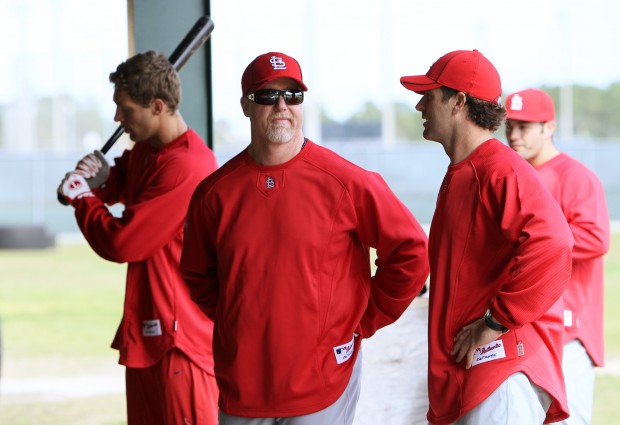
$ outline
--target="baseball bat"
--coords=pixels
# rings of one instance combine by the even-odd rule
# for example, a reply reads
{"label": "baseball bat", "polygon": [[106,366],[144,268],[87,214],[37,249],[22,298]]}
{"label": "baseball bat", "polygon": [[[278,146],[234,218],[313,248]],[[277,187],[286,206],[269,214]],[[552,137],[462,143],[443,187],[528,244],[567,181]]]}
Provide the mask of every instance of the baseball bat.
{"label": "baseball bat", "polygon": [[[176,71],[179,71],[192,56],[208,39],[214,28],[214,25],[210,17],[205,15],[199,18],[190,30],[168,58]],[[119,126],[100,150],[105,155],[124,132],[123,126]],[[58,200],[62,205],[67,205],[62,196],[58,193]]]}
{"label": "baseball bat", "polygon": [[[208,39],[214,28],[214,25],[210,17],[205,15],[199,18],[191,29],[168,58],[176,71],[180,71],[181,69],[192,56]],[[105,155],[123,133],[124,129],[120,125],[100,150]]]}

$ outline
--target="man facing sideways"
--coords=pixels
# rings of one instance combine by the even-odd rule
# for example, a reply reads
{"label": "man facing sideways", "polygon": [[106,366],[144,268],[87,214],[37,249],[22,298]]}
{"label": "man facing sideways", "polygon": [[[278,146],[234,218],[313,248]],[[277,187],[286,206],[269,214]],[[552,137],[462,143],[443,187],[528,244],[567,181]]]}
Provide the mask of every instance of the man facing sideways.
{"label": "man facing sideways", "polygon": [[604,274],[603,256],[609,250],[610,236],[610,222],[604,189],[595,174],[580,162],[559,151],[552,140],[555,129],[555,108],[552,98],[546,92],[536,89],[527,89],[509,95],[506,100],[507,119],[506,124],[506,136],[511,147],[535,168],[542,180],[562,209],[574,237],[571,280],[563,295],[564,309],[564,331],[563,368],[568,400],[570,416],[563,424],[591,424],[595,376],[594,366],[603,366],[604,360],[603,312]]}
{"label": "man facing sideways", "polygon": [[[377,330],[396,321],[423,287],[428,274],[427,238],[419,224],[377,173],[366,171],[304,137],[302,103],[307,90],[298,61],[284,53],[272,52],[257,56],[243,72],[241,109],[250,122],[250,145],[206,179],[198,187],[189,206],[185,242],[180,267],[194,300],[214,322],[215,371],[220,391],[219,405],[221,425],[315,425],[352,424],[359,395],[361,375],[361,339],[371,337]],[[376,273],[371,275],[369,247],[377,248]]]}
{"label": "man facing sideways", "polygon": [[[213,324],[191,300],[178,268],[183,241],[183,225],[191,194],[199,182],[217,167],[214,155],[197,133],[187,127],[178,109],[181,94],[178,74],[164,55],[151,51],[136,55],[120,65],[109,77],[114,86],[115,118],[135,143],[131,150],[125,150],[110,168],[104,156],[98,151],[83,158],[73,172],[67,173],[57,190],[61,199],[74,207],[78,225],[93,250],[106,260],[128,264],[123,317],[113,343],[120,353],[120,363],[126,366],[126,390],[128,425],[169,425],[176,424],[217,425],[217,387],[214,376],[211,344]],[[121,203],[125,206],[121,217],[112,216],[106,205]]]}
{"label": "man facing sideways", "polygon": [[500,103],[501,85],[499,74],[492,63],[477,50],[457,50],[442,56],[430,68],[426,75],[404,76],[400,81],[406,88],[423,95],[415,108],[422,113],[425,139],[440,142],[451,161],[440,188],[429,236],[429,254],[431,269],[429,312],[429,411],[427,417],[432,424],[539,424],[568,417],[566,397],[561,367],[563,327],[561,296],[570,278],[572,236],[560,209],[532,168],[507,146],[492,136],[506,115]]}

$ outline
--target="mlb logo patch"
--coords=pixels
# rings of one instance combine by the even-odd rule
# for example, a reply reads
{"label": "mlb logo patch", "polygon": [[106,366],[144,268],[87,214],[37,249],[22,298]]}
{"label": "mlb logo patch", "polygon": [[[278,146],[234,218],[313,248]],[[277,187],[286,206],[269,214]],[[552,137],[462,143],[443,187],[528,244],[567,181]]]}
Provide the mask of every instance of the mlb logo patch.
{"label": "mlb logo patch", "polygon": [[354,336],[351,341],[343,345],[338,346],[333,348],[337,363],[342,364],[350,359],[354,352]]}

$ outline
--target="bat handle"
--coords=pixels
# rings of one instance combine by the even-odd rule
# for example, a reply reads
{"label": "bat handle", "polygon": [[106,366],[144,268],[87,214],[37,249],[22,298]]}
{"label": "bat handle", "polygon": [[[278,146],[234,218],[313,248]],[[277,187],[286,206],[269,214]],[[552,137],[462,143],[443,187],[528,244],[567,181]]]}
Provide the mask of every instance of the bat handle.
{"label": "bat handle", "polygon": [[[192,28],[170,56],[168,60],[172,63],[175,70],[179,71],[194,53],[198,49],[206,42],[214,28],[214,25],[210,17],[205,15],[199,18]],[[122,134],[125,130],[120,125],[100,150],[105,155]]]}
{"label": "bat handle", "polygon": [[116,130],[110,137],[103,147],[99,150],[104,154],[106,154],[114,144],[120,137],[123,134],[124,130],[122,126],[119,126]]}
{"label": "bat handle", "polygon": [[[124,130],[122,126],[119,126],[116,130],[101,149],[100,151],[105,155],[109,150],[120,137],[123,134]],[[58,192],[57,196],[57,200],[63,205],[68,205],[64,198]]]}

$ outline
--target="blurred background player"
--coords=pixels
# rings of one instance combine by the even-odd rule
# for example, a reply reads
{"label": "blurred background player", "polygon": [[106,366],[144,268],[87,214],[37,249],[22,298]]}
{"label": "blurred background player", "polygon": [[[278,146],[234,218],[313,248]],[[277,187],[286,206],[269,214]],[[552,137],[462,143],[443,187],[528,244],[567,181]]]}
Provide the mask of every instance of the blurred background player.
{"label": "blurred background player", "polygon": [[[193,299],[215,323],[214,342],[215,369],[220,391],[220,425],[351,425],[360,393],[361,367],[361,341],[398,319],[421,290],[428,275],[427,238],[420,225],[377,173],[366,171],[304,137],[302,104],[306,89],[299,64],[295,59],[278,51],[257,56],[243,72],[241,109],[250,122],[250,145],[206,179],[197,188],[189,208],[181,268]],[[377,248],[376,273],[371,275],[369,247]]]}
{"label": "blurred background player", "polygon": [[572,236],[560,209],[531,167],[506,145],[493,137],[506,115],[500,100],[502,91],[500,77],[492,63],[478,51],[459,50],[445,54],[432,65],[426,75],[404,76],[400,80],[404,87],[423,96],[415,108],[422,113],[425,139],[440,142],[451,161],[440,188],[429,236],[430,280],[429,291],[429,422],[438,425],[453,424],[537,424],[566,418],[568,414],[561,364],[562,334],[561,296],[570,279]]}
{"label": "blurred background player", "polygon": [[552,99],[546,92],[536,89],[526,89],[509,95],[506,100],[507,119],[506,124],[506,136],[511,147],[537,170],[543,182],[560,205],[574,237],[571,280],[563,295],[565,332],[564,337],[563,369],[566,385],[570,416],[563,424],[591,424],[595,376],[594,366],[603,366],[604,360],[603,310],[604,304],[604,254],[609,250],[610,236],[610,222],[604,189],[595,174],[584,165],[556,148],[553,139],[555,128],[555,107]]}
{"label": "blurred background player", "polygon": [[[114,101],[117,106],[114,119],[120,123],[135,145],[115,160],[115,166],[109,167],[104,156],[98,151],[83,158],[78,164],[76,170],[67,174],[57,190],[64,203],[73,205],[78,226],[94,251],[106,260],[128,264],[123,317],[112,346],[119,350],[121,364],[126,365],[126,389],[128,425],[217,424],[217,386],[214,378],[212,350],[212,323],[191,300],[178,268],[183,242],[183,224],[191,195],[197,184],[217,167],[215,156],[198,134],[188,128],[178,109],[182,97],[178,74],[165,56],[157,52],[150,51],[130,58],[109,75],[114,87]],[[114,217],[105,205],[124,204],[122,217]]]}

